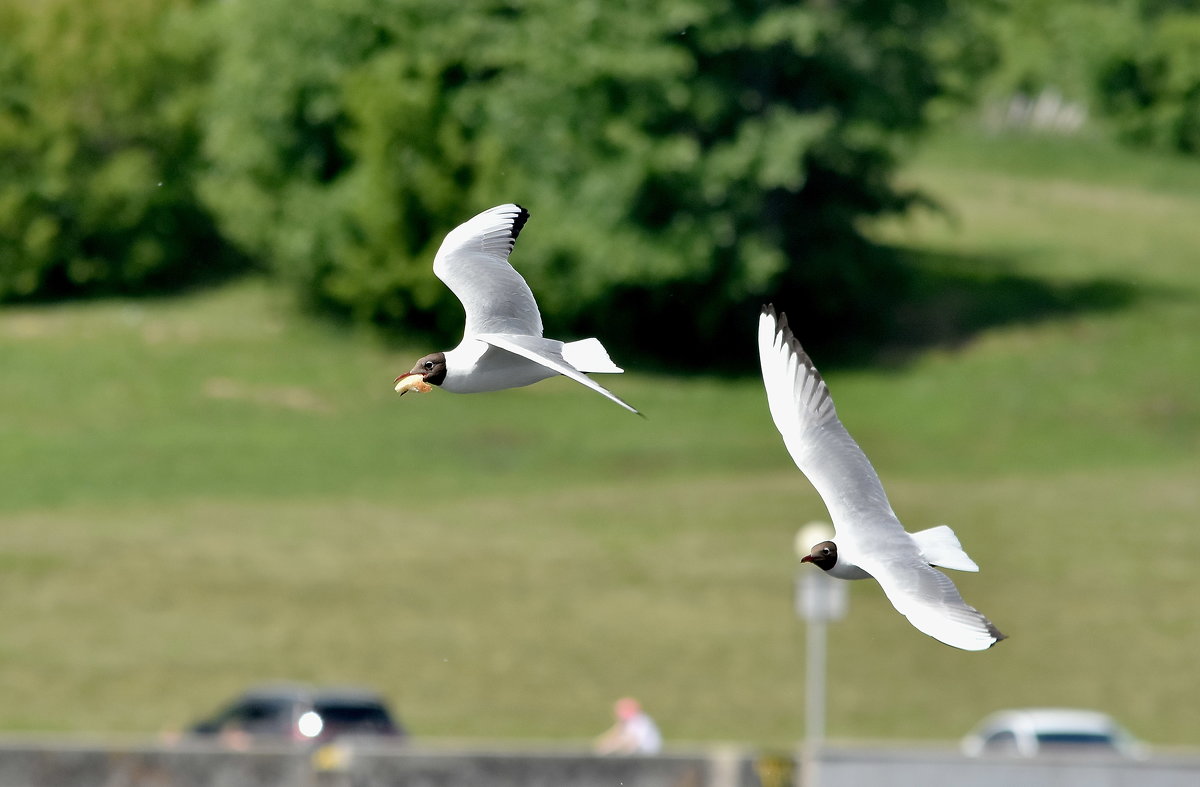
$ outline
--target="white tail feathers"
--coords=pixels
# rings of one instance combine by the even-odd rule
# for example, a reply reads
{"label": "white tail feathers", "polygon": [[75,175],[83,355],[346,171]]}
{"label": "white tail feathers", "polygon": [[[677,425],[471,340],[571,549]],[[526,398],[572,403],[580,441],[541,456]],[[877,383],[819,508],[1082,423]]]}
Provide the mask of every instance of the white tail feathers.
{"label": "white tail feathers", "polygon": [[978,572],[980,567],[965,553],[953,530],[944,524],[935,527],[910,534],[928,563],[940,567],[963,571]]}
{"label": "white tail feathers", "polygon": [[607,352],[598,339],[594,338],[589,338],[564,344],[562,348],[562,357],[566,362],[580,371],[594,373],[620,373],[624,371],[612,362]]}

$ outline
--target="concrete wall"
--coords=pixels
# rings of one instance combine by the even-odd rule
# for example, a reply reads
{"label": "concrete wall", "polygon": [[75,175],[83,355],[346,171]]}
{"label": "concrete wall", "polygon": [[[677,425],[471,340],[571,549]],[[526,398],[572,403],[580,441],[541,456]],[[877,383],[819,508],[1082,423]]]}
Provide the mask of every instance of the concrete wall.
{"label": "concrete wall", "polygon": [[237,751],[206,744],[132,746],[34,743],[0,745],[0,787],[616,787],[755,787],[758,783],[750,755],[728,749],[654,757],[598,757],[586,752],[563,752],[430,750],[351,743],[318,749],[279,747]]}
{"label": "concrete wall", "polygon": [[873,748],[834,748],[823,751],[812,773],[787,756],[763,757],[748,750],[728,748],[641,758],[601,758],[585,752],[387,748],[365,744],[340,746],[315,751],[285,747],[237,751],[193,744],[132,746],[54,743],[0,744],[0,787],[795,787],[839,787],[843,785],[887,785],[891,787],[924,787],[941,784],[987,787],[1193,787],[1200,784],[1200,757],[1155,758],[1137,761],[1104,758],[967,759],[952,751]]}
{"label": "concrete wall", "polygon": [[38,742],[0,745],[0,787],[285,787],[317,787],[309,754],[286,748],[240,752],[205,746],[147,747]]}
{"label": "concrete wall", "polygon": [[973,787],[1109,787],[1195,787],[1200,784],[1200,757],[1159,757],[1137,760],[1101,756],[1050,756],[1027,759],[996,757],[973,759],[951,751],[891,750],[883,748],[837,748],[826,750],[818,759],[815,783],[805,787],[829,787],[833,785],[887,785],[891,787],[927,787],[938,784],[969,785]]}
{"label": "concrete wall", "polygon": [[338,787],[613,787],[619,785],[630,787],[751,787],[755,782],[744,778],[752,773],[748,759],[740,754],[727,753],[646,757],[597,757],[586,753],[474,752],[391,752],[376,750],[356,750],[350,754],[343,771],[344,783]]}

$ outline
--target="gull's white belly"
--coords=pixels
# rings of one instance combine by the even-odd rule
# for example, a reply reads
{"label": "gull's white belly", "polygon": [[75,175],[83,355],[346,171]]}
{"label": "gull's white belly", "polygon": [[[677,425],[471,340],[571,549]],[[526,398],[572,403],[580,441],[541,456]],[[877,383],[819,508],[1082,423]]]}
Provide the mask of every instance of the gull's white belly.
{"label": "gull's white belly", "polygon": [[479,341],[471,341],[447,353],[447,375],[441,386],[445,390],[455,393],[469,393],[490,392],[526,386],[559,374],[543,365]]}

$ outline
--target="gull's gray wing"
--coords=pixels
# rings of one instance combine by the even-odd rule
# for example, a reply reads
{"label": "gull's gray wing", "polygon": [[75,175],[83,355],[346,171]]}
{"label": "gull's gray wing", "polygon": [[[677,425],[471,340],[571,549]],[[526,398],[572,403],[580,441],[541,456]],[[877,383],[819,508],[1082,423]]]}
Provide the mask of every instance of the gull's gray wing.
{"label": "gull's gray wing", "polygon": [[891,542],[904,551],[916,551],[892,510],[879,478],[865,455],[838,419],[829,391],[817,370],[792,333],[784,315],[776,316],[773,306],[766,306],[760,317],[758,339],[761,365],[770,412],[794,462],[816,489],[827,507],[840,541],[885,546]]}
{"label": "gull's gray wing", "polygon": [[472,337],[490,345],[538,363],[603,395],[624,408],[636,414],[641,415],[639,411],[628,404],[565,361],[562,356],[562,342],[531,336],[484,333]]}
{"label": "gull's gray wing", "polygon": [[523,278],[507,261],[516,239],[529,217],[528,211],[515,204],[505,204],[484,211],[447,234],[435,257],[433,271],[463,303],[466,314],[464,338],[483,333],[516,334],[540,337],[543,331],[540,313],[532,292]]}

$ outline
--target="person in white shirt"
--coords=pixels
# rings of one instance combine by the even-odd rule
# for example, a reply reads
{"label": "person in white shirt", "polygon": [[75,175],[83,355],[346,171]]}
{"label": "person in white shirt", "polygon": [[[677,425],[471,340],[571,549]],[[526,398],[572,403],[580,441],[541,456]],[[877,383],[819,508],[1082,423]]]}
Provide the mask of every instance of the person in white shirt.
{"label": "person in white shirt", "polygon": [[596,752],[603,754],[655,754],[661,751],[662,743],[661,733],[652,718],[644,712],[637,700],[627,697],[618,700],[614,706],[615,724],[596,739]]}

